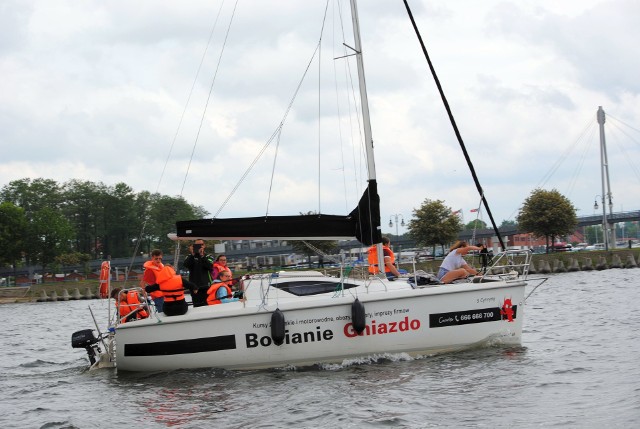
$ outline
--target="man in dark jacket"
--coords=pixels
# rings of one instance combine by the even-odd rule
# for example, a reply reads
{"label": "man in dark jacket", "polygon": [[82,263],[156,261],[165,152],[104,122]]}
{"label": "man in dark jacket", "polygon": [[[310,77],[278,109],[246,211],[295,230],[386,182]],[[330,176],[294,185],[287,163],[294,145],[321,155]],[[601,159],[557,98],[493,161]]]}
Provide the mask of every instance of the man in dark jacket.
{"label": "man in dark jacket", "polygon": [[195,284],[197,288],[192,295],[193,306],[196,307],[207,305],[207,291],[212,282],[211,274],[214,258],[205,252],[205,242],[201,239],[197,239],[189,248],[189,254],[184,261],[183,266],[189,270],[189,281]]}

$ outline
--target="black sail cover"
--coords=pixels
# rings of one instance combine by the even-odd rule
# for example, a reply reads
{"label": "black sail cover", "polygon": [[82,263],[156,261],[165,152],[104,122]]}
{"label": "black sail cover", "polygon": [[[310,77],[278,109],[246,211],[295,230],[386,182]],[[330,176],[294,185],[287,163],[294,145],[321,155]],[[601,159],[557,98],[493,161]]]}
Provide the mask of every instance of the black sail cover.
{"label": "black sail cover", "polygon": [[365,245],[372,245],[381,242],[380,214],[380,205],[376,180],[370,180],[368,186],[355,209],[348,215],[333,215],[319,214],[288,216],[269,216],[245,218],[205,219],[178,221],[176,225],[178,238],[226,239],[230,240],[251,239],[325,240],[356,239]]}

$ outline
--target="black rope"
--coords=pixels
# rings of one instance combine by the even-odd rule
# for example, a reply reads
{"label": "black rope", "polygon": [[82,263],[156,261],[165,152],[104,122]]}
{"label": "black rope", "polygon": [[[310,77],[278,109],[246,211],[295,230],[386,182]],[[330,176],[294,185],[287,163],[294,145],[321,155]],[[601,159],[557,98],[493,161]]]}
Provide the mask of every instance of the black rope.
{"label": "black rope", "polygon": [[403,0],[410,19],[425,56],[441,97],[453,128],[470,170],[478,191],[481,197],[490,219],[494,230],[500,242],[502,249],[506,250],[503,240],[496,224],[485,197],[474,168],[465,146],[445,95],[432,63],[428,54],[424,43],[409,6],[407,0]]}

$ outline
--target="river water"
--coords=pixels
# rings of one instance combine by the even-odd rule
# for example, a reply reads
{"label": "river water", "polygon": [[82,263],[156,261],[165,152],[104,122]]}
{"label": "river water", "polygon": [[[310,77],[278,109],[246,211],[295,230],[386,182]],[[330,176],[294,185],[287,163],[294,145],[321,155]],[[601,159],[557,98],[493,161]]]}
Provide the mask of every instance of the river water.
{"label": "river water", "polygon": [[101,428],[126,427],[149,428],[265,428],[494,427],[505,425],[516,427],[636,427],[640,422],[640,269],[612,270],[554,274],[527,300],[522,347],[495,346],[416,359],[398,355],[349,362],[323,368],[238,372],[215,370],[195,370],[145,374],[119,374],[113,369],[86,372],[88,362],[85,351],[70,348],[71,333],[93,326],[87,306],[92,305],[98,317],[107,317],[105,304],[98,301],[82,301],[1,305],[0,310],[0,428]]}

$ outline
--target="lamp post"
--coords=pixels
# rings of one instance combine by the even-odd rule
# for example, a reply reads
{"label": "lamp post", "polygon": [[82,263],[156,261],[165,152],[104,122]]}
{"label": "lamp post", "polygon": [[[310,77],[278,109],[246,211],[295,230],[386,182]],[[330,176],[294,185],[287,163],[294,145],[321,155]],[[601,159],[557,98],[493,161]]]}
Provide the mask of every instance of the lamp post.
{"label": "lamp post", "polygon": [[404,227],[405,225],[404,219],[402,215],[403,214],[395,214],[390,216],[389,225],[390,228],[394,226],[394,222],[393,222],[392,218],[395,218],[396,233],[396,237],[399,237],[399,233],[398,229],[399,225],[398,222],[398,218],[401,218],[401,222],[400,226]]}
{"label": "lamp post", "polygon": [[606,211],[605,200],[604,196],[596,195],[594,198],[594,210],[598,210],[599,206],[596,198],[601,197],[603,214],[602,215],[603,238],[605,246],[605,250],[608,251],[609,249],[609,237],[607,225]]}
{"label": "lamp post", "polygon": [[[398,218],[401,218],[401,221],[400,226],[404,227],[405,225],[404,219],[402,215],[403,214],[395,214],[390,216],[389,225],[389,227],[393,227],[394,223],[393,224],[392,218],[395,218],[396,235],[396,239],[399,239],[399,233],[398,229],[399,225],[398,222]],[[396,266],[399,267],[399,261],[401,256],[400,251],[401,246],[398,245],[398,259],[396,262]]]}

